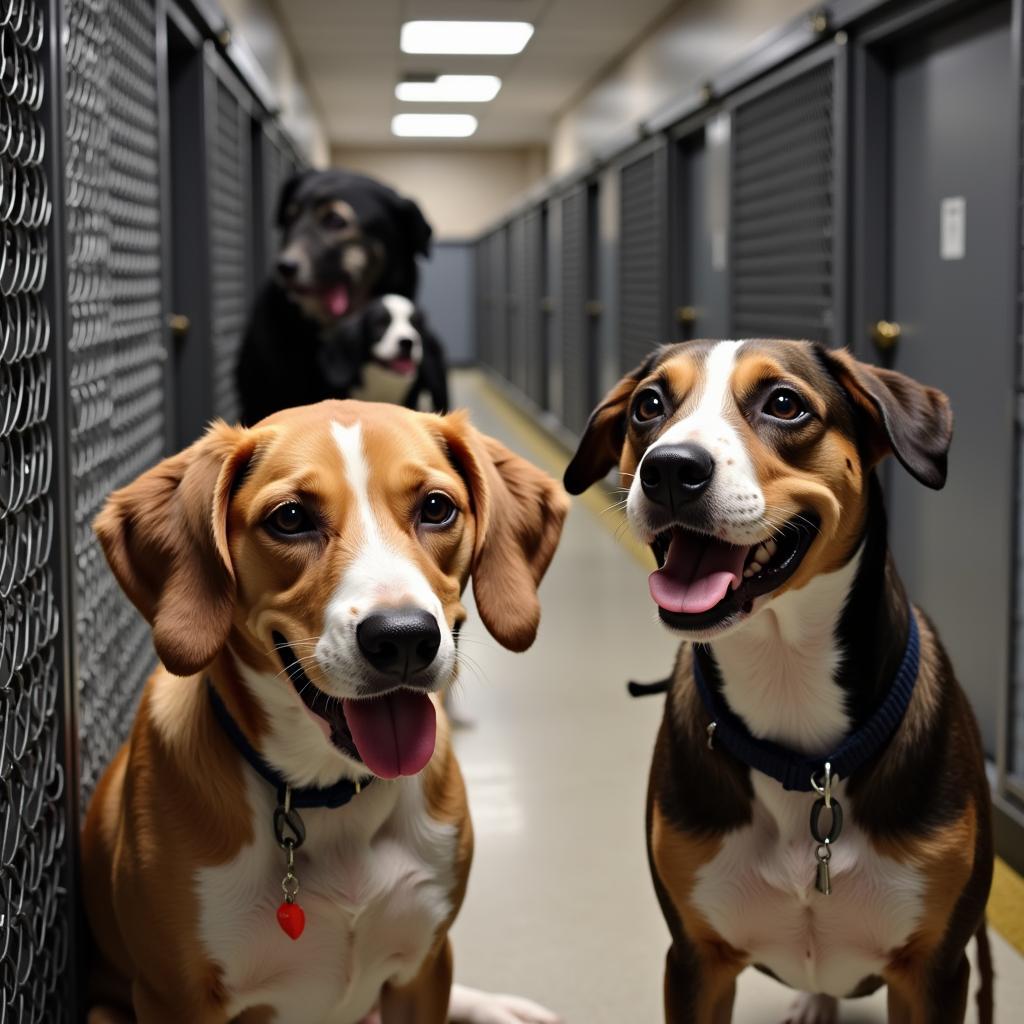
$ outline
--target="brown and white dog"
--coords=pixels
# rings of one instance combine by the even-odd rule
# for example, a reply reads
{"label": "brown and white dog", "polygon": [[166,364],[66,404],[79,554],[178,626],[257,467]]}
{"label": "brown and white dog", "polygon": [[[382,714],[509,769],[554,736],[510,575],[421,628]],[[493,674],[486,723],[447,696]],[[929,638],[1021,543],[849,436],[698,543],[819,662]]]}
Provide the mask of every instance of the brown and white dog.
{"label": "brown and white dog", "polygon": [[[615,387],[593,414],[565,479],[569,492],[579,493],[618,463],[628,492],[628,521],[659,558],[649,584],[662,621],[685,638],[671,681],[649,780],[648,852],[656,888],[672,937],[665,973],[666,1019],[674,1024],[725,1024],[731,1019],[736,977],[754,964],[802,993],[789,1020],[809,1024],[836,1020],[837,1000],[888,985],[890,1021],[908,1024],[963,1022],[968,992],[967,943],[977,934],[982,963],[981,1020],[991,1021],[991,981],[984,918],[993,862],[988,791],[977,724],[936,633],[925,616],[909,603],[890,557],[876,464],[890,452],[927,487],[943,486],[953,421],[945,395],[897,373],[860,363],[847,354],[798,341],[691,342],[662,348]],[[851,749],[864,755],[848,775],[833,776],[826,795],[823,761]],[[830,835],[839,812],[824,807],[826,797],[846,812],[838,835]],[[809,819],[816,804],[818,836],[812,839]],[[783,786],[781,765],[798,767]]]}
{"label": "brown and white dog", "polygon": [[[277,413],[250,430],[216,423],[201,440],[112,495],[95,526],[120,585],[151,624],[161,666],[147,684],[131,734],[95,791],[83,837],[83,889],[95,947],[91,1022],[136,1019],[144,1024],[243,1024],[381,1021],[385,1024],[438,1024],[449,1019],[482,1024],[550,1024],[556,1017],[526,1001],[451,986],[452,960],[447,933],[464,897],[473,839],[463,783],[436,695],[456,678],[463,588],[471,575],[481,619],[501,645],[518,652],[532,644],[540,619],[537,589],[556,547],[569,500],[554,481],[470,425],[463,413],[442,417],[383,405],[334,401]],[[306,928],[295,942],[274,917],[284,888],[295,893]],[[295,844],[293,881],[288,881],[280,833]],[[304,842],[274,817],[299,812]],[[334,808],[320,799],[340,789],[349,802]]]}

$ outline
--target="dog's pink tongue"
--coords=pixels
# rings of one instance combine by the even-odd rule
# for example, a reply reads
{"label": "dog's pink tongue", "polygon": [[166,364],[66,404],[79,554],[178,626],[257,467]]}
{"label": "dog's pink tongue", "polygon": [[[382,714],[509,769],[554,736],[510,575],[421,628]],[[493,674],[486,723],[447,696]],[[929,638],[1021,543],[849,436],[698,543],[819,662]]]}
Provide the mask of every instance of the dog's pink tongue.
{"label": "dog's pink tongue", "polygon": [[650,593],[657,604],[666,611],[685,614],[699,614],[710,610],[726,596],[731,584],[741,582],[744,563],[748,549],[716,540],[676,531],[672,537],[664,566],[649,576]]}
{"label": "dog's pink tongue", "polygon": [[401,690],[379,698],[355,700],[345,698],[343,705],[345,716],[360,758],[376,776],[387,779],[416,774],[424,768],[433,754],[436,735],[436,714],[434,705],[427,694]]}
{"label": "dog's pink tongue", "polygon": [[348,311],[350,302],[348,286],[344,284],[338,284],[328,289],[323,295],[323,300],[330,314],[335,317],[341,317]]}

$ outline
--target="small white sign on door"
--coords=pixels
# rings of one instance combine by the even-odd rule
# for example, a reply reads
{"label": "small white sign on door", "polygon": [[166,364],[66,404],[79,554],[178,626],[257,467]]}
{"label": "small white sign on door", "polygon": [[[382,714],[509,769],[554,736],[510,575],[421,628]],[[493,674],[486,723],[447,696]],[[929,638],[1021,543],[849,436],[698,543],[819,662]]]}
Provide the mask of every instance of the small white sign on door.
{"label": "small white sign on door", "polygon": [[966,199],[962,196],[942,198],[940,205],[940,256],[942,260],[961,260],[965,258],[966,246]]}

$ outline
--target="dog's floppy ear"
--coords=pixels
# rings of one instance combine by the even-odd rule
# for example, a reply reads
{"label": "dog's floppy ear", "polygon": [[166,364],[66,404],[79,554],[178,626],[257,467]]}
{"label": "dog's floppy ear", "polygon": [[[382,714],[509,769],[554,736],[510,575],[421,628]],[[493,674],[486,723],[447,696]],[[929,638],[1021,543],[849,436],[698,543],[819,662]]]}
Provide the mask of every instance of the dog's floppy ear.
{"label": "dog's floppy ear", "polygon": [[432,229],[416,202],[406,197],[398,196],[398,212],[403,228],[403,234],[409,241],[412,251],[418,255],[428,256],[430,251],[430,243],[432,235]]}
{"label": "dog's floppy ear", "polygon": [[228,638],[234,606],[235,582],[227,540],[227,513],[233,482],[252,453],[253,435],[248,431],[216,422],[202,439],[177,455],[168,458],[110,496],[93,525],[112,570],[127,595],[152,626],[155,649],[165,667],[183,677],[199,671],[210,662]]}
{"label": "dog's floppy ear", "polygon": [[952,439],[953,417],[947,396],[939,390],[922,384],[901,373],[860,362],[844,349],[832,350],[817,346],[819,357],[847,393],[866,422],[871,462],[876,462],[891,452],[913,477],[930,488],[941,489],[946,481],[948,452]]}
{"label": "dog's floppy ear", "polygon": [[564,484],[570,494],[580,494],[606,475],[619,462],[626,435],[626,416],[630,400],[639,382],[645,378],[660,361],[663,349],[658,348],[643,363],[625,376],[608,392],[590,416],[576,450],[564,474]]}
{"label": "dog's floppy ear", "polygon": [[276,224],[279,229],[284,229],[295,219],[295,215],[291,208],[292,203],[296,192],[303,183],[318,172],[311,170],[304,170],[292,175],[282,186],[278,199],[276,213]]}
{"label": "dog's floppy ear", "polygon": [[555,480],[495,440],[474,430],[463,411],[439,419],[447,447],[469,486],[477,522],[471,571],[475,603],[488,630],[504,647],[517,652],[527,649],[535,640],[541,612],[537,590],[556,549],[569,507],[569,499]]}

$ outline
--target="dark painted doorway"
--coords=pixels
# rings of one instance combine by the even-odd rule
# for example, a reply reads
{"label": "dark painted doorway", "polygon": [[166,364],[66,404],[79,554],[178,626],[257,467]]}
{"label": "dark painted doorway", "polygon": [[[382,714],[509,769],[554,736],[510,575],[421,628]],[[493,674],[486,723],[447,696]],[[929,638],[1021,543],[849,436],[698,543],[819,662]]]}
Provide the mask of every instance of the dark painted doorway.
{"label": "dark painted doorway", "polygon": [[865,258],[888,244],[889,258],[874,307],[881,322],[873,326],[877,357],[911,376],[945,390],[956,414],[947,488],[937,493],[923,488],[895,465],[888,473],[892,545],[911,597],[933,617],[978,715],[989,755],[996,753],[998,703],[1008,668],[1012,563],[1014,375],[1013,269],[1015,144],[1012,59],[1009,4],[997,4],[920,32],[880,54],[889,131],[887,198],[888,224],[865,247]]}
{"label": "dark painted doorway", "polygon": [[672,327],[674,340],[726,337],[728,330],[728,220],[729,118],[723,114],[710,124],[683,136],[675,142],[670,180],[672,217],[670,300],[672,304]]}

